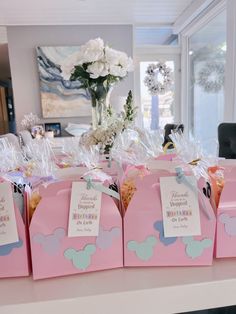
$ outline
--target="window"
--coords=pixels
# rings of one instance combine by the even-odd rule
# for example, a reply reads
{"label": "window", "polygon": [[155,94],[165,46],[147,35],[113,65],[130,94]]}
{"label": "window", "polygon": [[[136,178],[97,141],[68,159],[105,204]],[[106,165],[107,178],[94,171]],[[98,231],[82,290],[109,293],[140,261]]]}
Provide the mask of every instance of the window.
{"label": "window", "polygon": [[217,130],[218,126],[224,119],[224,111],[225,107],[224,100],[224,82],[226,51],[226,11],[224,10],[212,19],[204,26],[189,37],[189,47],[188,51],[189,57],[189,75],[188,106],[188,124],[190,133],[193,137],[201,142],[206,151],[209,151],[209,143],[217,138]]}

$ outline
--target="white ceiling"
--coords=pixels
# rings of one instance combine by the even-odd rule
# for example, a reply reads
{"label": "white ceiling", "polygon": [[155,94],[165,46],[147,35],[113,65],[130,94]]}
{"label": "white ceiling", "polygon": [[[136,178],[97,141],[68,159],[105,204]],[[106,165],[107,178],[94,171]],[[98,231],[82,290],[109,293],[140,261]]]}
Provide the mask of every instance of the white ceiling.
{"label": "white ceiling", "polygon": [[57,25],[90,24],[173,24],[181,13],[190,5],[193,0],[106,0],[20,0],[0,0],[0,25]]}

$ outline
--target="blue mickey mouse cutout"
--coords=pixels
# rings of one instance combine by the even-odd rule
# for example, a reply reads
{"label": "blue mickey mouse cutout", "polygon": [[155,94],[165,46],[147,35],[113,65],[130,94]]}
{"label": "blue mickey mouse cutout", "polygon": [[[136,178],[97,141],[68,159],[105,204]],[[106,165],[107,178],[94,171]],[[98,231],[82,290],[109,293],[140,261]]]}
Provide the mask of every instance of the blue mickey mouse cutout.
{"label": "blue mickey mouse cutout", "polygon": [[160,242],[166,246],[170,245],[176,242],[177,238],[178,237],[165,237],[164,234],[164,230],[163,221],[156,221],[154,224],[154,229],[160,232],[159,233]]}
{"label": "blue mickey mouse cutout", "polygon": [[139,243],[136,241],[132,240],[127,243],[127,246],[128,250],[133,251],[135,252],[137,257],[141,260],[146,261],[150,259],[153,255],[154,252],[154,248],[157,243],[157,240],[155,236],[148,236],[143,242]]}
{"label": "blue mickey mouse cutout", "polygon": [[186,253],[190,258],[194,259],[201,256],[206,248],[208,248],[212,246],[213,245],[213,241],[212,240],[207,238],[202,240],[194,240],[194,238],[190,236],[191,237],[184,237],[183,236],[182,241],[186,246]]}
{"label": "blue mickey mouse cutout", "polygon": [[0,256],[6,256],[10,254],[14,248],[18,248],[22,247],[23,243],[24,242],[20,239],[18,242],[10,243],[12,244],[1,245],[0,248]]}
{"label": "blue mickey mouse cutout", "polygon": [[89,244],[85,246],[83,250],[78,250],[78,251],[72,248],[67,249],[64,253],[65,258],[72,260],[72,263],[74,267],[78,269],[85,270],[90,266],[91,262],[91,257],[96,251],[96,246],[93,244]]}

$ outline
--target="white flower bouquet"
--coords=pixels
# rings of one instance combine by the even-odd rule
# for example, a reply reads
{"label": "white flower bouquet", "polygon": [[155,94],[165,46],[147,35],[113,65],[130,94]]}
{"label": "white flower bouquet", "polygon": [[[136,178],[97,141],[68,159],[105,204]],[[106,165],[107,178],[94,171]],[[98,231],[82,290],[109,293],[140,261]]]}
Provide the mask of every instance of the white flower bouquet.
{"label": "white flower bouquet", "polygon": [[130,90],[128,96],[124,105],[124,111],[119,115],[115,115],[111,107],[108,108],[106,113],[107,125],[103,126],[99,126],[97,129],[93,130],[83,133],[80,140],[80,144],[88,149],[90,147],[98,145],[100,152],[104,153],[108,153],[113,145],[115,138],[127,128],[133,125],[137,112],[137,107],[133,107],[133,100],[132,93]]}
{"label": "white flower bouquet", "polygon": [[93,123],[94,128],[102,124],[102,116],[106,110],[107,104],[103,103],[106,101],[107,95],[113,85],[127,76],[128,72],[133,71],[133,60],[125,53],[111,48],[103,43],[105,42],[100,38],[90,40],[84,45],[83,45],[79,51],[73,54],[62,64],[61,68],[62,74],[65,79],[73,81],[78,80],[81,82],[81,87],[87,90],[91,97],[92,107],[97,109],[96,118],[98,123]]}

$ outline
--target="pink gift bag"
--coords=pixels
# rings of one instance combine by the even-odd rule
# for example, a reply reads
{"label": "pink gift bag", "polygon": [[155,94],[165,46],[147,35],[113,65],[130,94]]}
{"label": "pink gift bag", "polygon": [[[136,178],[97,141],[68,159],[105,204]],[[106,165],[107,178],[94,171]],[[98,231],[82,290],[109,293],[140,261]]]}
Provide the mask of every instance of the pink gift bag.
{"label": "pink gift bag", "polygon": [[[225,181],[224,187],[221,195],[219,205],[217,211],[217,225],[216,246],[216,258],[231,257],[236,257],[236,198],[235,194],[236,188],[236,177],[232,176],[230,180]],[[235,181],[231,180],[235,177]]]}
{"label": "pink gift bag", "polygon": [[47,187],[41,186],[39,192],[42,198],[33,215],[30,225],[30,237],[32,258],[33,274],[33,279],[38,279],[61,276],[122,267],[123,263],[122,228],[122,219],[113,198],[103,193],[102,196],[102,205],[101,209],[99,233],[98,237],[68,237],[67,234],[70,203],[72,181],[60,181],[62,182],[51,183]]}
{"label": "pink gift bag", "polygon": [[[208,265],[212,265],[216,221],[215,216],[209,201],[204,195],[199,193],[200,220],[201,222],[201,236],[187,237],[164,237],[162,211],[160,193],[160,186],[158,182],[159,174],[153,174],[137,179],[136,184],[137,189],[130,202],[124,217],[124,265],[129,267],[132,266],[181,266]],[[202,179],[199,183],[199,189],[203,188],[205,184]],[[173,174],[168,175],[173,176]]]}
{"label": "pink gift bag", "polygon": [[[20,212],[19,208],[15,205],[14,207],[19,241],[17,242],[5,245],[0,245],[0,278],[15,277],[28,276],[30,273],[29,249],[29,244],[27,231],[27,227]],[[1,183],[4,181],[0,179]],[[1,224],[5,222],[0,222]]]}

